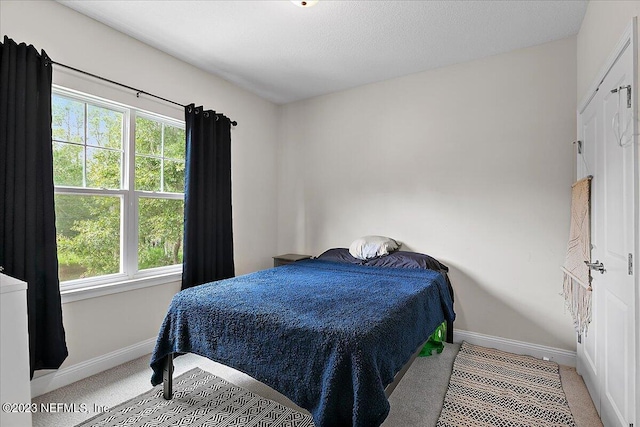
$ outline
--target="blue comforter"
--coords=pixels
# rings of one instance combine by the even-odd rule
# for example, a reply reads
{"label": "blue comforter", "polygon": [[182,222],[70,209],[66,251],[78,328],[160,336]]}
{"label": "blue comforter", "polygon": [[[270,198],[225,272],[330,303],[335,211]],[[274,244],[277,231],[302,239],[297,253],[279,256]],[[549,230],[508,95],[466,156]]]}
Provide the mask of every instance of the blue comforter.
{"label": "blue comforter", "polygon": [[174,296],[163,324],[151,359],[152,385],[161,384],[163,361],[169,353],[194,353],[222,363],[244,372],[277,390],[311,413],[316,427],[356,426],[371,427],[379,426],[387,416],[390,408],[384,389],[416,350],[445,319],[453,321],[455,316],[450,295],[443,273],[431,270],[370,267],[315,260],[309,260],[203,285],[182,291]]}

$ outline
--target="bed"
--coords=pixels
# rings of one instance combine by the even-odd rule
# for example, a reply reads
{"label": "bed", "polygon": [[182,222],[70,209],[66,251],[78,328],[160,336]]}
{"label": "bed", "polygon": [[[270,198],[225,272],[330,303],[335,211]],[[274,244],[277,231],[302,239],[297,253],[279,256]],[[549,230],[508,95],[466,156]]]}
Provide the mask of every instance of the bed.
{"label": "bed", "polygon": [[[179,292],[173,299],[163,323],[151,361],[153,386],[164,382],[165,398],[171,398],[173,357],[185,353],[194,353],[237,369],[268,385],[311,413],[316,427],[341,426],[379,426],[387,416],[389,409],[388,395],[408,366],[430,334],[445,320],[451,325],[454,319],[452,290],[445,266],[431,258],[417,267],[399,252],[373,261],[352,260],[344,256],[327,256],[202,285]],[[449,326],[448,342],[452,331]]]}

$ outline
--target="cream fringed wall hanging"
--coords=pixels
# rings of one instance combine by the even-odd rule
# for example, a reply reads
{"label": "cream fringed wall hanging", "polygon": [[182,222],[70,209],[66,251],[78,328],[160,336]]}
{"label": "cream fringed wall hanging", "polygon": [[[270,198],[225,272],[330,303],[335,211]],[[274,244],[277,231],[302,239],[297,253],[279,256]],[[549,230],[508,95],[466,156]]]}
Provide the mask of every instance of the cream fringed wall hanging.
{"label": "cream fringed wall hanging", "polygon": [[590,217],[590,185],[592,177],[590,176],[577,181],[572,187],[572,195],[571,212],[570,233],[566,259],[562,269],[564,273],[563,284],[563,294],[566,305],[573,318],[576,331],[580,334],[586,334],[591,318],[591,299],[592,295],[590,269],[585,263],[590,261],[591,246]]}

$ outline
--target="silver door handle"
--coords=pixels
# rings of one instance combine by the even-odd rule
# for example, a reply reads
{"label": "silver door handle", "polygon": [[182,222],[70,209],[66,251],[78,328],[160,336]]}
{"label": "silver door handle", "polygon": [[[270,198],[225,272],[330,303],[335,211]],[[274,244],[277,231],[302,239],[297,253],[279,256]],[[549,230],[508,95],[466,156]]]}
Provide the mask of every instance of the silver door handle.
{"label": "silver door handle", "polygon": [[584,261],[585,263],[590,269],[598,271],[602,274],[606,271],[604,266],[603,263],[597,260],[593,263],[586,261]]}

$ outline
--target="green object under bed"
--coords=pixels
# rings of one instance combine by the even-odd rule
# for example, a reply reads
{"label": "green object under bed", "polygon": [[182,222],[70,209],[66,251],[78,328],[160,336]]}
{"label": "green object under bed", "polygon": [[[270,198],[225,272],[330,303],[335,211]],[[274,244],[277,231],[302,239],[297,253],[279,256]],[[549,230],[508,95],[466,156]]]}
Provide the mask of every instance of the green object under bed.
{"label": "green object under bed", "polygon": [[442,352],[444,348],[444,343],[446,336],[446,322],[444,322],[437,327],[426,343],[423,347],[419,355],[420,357],[424,357],[432,355],[433,351],[437,351],[438,354]]}

